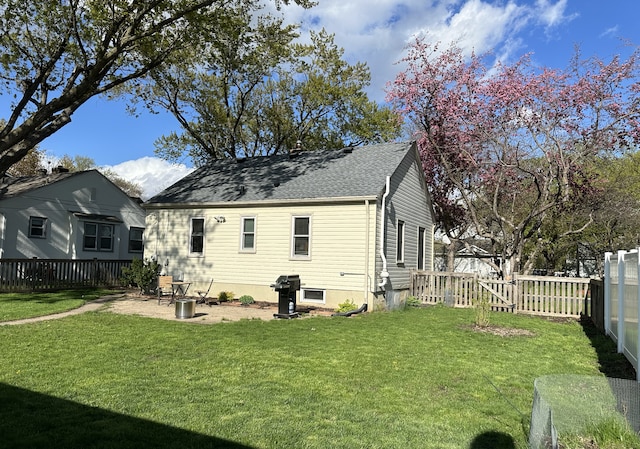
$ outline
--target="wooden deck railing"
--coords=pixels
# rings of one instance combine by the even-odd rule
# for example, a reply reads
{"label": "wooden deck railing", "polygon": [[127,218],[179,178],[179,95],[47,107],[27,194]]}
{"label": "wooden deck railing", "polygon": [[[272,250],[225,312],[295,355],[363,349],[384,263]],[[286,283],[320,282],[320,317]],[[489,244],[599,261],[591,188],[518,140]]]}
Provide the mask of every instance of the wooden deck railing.
{"label": "wooden deck railing", "polygon": [[66,288],[93,287],[119,287],[122,275],[122,268],[131,264],[131,260],[99,260],[95,259],[83,260],[53,259],[34,259],[0,259],[0,292],[21,291],[52,290]]}
{"label": "wooden deck railing", "polygon": [[413,271],[411,278],[410,294],[426,304],[444,303],[452,306],[463,307],[471,307],[483,299],[487,300],[493,310],[498,310],[549,316],[579,317],[590,305],[591,296],[590,279],[536,276],[515,276],[510,280],[502,280],[480,277],[476,274],[468,273]]}

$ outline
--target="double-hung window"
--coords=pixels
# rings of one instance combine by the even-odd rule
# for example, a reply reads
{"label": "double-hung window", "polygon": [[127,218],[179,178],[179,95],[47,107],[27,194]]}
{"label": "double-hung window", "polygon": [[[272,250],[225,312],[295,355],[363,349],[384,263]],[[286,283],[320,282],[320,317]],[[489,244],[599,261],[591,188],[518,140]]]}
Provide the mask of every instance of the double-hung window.
{"label": "double-hung window", "polygon": [[38,217],[32,216],[29,220],[29,232],[28,234],[30,238],[46,238],[46,231],[47,219],[42,217]]}
{"label": "double-hung window", "polygon": [[404,246],[405,242],[405,225],[404,221],[398,220],[396,229],[397,233],[396,240],[396,263],[400,264],[404,263],[405,250]]}
{"label": "double-hung window", "polygon": [[193,256],[200,256],[204,255],[205,227],[205,222],[204,218],[199,217],[191,218],[190,230],[189,249],[189,254]]}
{"label": "double-hung window", "polygon": [[255,252],[256,248],[256,217],[242,217],[241,222],[241,235],[240,250],[243,252]]}
{"label": "double-hung window", "polygon": [[83,249],[89,251],[113,251],[114,247],[114,225],[101,223],[88,222],[84,222]]}
{"label": "double-hung window", "polygon": [[418,249],[417,247],[418,254],[418,267],[417,265],[418,270],[426,270],[426,236],[427,238],[426,232],[426,228],[422,227],[418,227]]}
{"label": "double-hung window", "polygon": [[131,227],[129,233],[129,252],[134,252],[139,253],[143,252],[143,236],[144,228],[135,227]]}
{"label": "double-hung window", "polygon": [[292,216],[292,231],[291,254],[291,258],[302,259],[309,259],[311,256],[310,252],[311,240],[311,216]]}

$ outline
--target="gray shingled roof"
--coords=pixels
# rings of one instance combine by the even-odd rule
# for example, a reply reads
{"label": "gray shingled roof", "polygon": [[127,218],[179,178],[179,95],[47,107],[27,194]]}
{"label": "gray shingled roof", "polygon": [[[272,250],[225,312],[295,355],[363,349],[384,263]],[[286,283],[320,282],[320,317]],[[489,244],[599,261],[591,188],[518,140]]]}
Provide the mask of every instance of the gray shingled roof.
{"label": "gray shingled roof", "polygon": [[60,173],[51,173],[46,175],[17,177],[7,176],[0,179],[0,200],[11,198],[60,181],[84,172],[62,172]]}
{"label": "gray shingled roof", "polygon": [[150,199],[144,204],[207,203],[232,202],[236,201],[247,202],[270,200],[286,200],[377,196],[384,188],[386,177],[392,175],[412,147],[412,142],[402,142],[356,147],[351,150],[303,150],[294,155],[277,155],[244,159],[244,161],[226,160],[215,161],[196,170]]}

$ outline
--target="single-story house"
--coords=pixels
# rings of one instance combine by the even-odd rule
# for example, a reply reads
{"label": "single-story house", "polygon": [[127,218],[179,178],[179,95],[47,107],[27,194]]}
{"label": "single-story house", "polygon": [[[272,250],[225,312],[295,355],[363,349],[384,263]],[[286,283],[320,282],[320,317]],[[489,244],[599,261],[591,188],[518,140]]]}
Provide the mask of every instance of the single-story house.
{"label": "single-story house", "polygon": [[[501,276],[500,272],[495,269],[500,267],[502,272],[509,272],[509,261],[502,262],[500,256],[497,256],[481,246],[482,242],[476,240],[477,244],[470,244],[467,246],[463,246],[455,252],[453,272],[460,273],[477,273],[480,277],[497,278]],[[441,241],[436,240],[434,245],[435,249],[435,269],[438,271],[447,271],[447,245]]]}
{"label": "single-story house", "polygon": [[213,278],[212,296],[221,291],[232,291],[235,296],[252,295],[256,300],[277,302],[278,294],[271,286],[280,275],[299,275],[301,285],[297,304],[333,308],[348,299],[357,304],[367,303],[369,307],[392,306],[400,303],[408,293],[411,269],[433,269],[433,218],[432,207],[415,142],[381,144],[337,150],[292,150],[287,154],[232,160],[218,160],[201,167],[142,204],[146,210],[145,257],[156,259],[164,268],[164,273],[177,275],[193,283],[193,289],[205,289]]}
{"label": "single-story house", "polygon": [[145,212],[140,205],[141,201],[130,197],[97,170],[72,172],[59,167],[50,172],[43,170],[39,176],[21,177],[4,176],[0,181],[0,258],[79,259],[130,260],[143,257],[143,237],[145,222]]}

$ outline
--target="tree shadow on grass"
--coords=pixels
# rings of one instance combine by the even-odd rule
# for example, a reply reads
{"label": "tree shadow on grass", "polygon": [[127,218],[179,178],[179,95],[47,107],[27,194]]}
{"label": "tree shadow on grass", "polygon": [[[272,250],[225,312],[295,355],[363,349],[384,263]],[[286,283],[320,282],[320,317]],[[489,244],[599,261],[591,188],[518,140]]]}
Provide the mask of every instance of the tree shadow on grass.
{"label": "tree shadow on grass", "polygon": [[4,292],[0,293],[0,304],[5,303],[17,302],[24,303],[29,302],[52,304],[63,301],[76,300],[82,300],[85,295],[89,298],[93,299],[95,292],[94,290],[76,290],[70,295],[67,290],[59,290],[57,291],[18,292]]}
{"label": "tree shadow on grass", "polygon": [[159,423],[120,414],[0,383],[0,433],[3,447],[31,449],[66,449],[81,448],[85,449],[110,448],[126,449],[191,448],[211,448],[252,449],[249,447],[238,443],[169,426]]}
{"label": "tree shadow on grass", "polygon": [[469,447],[469,449],[515,449],[515,440],[509,435],[501,432],[493,431],[485,432],[476,436]]}
{"label": "tree shadow on grass", "polygon": [[635,370],[632,365],[623,354],[617,352],[617,347],[615,342],[596,327],[589,317],[583,315],[580,320],[583,331],[590,341],[597,354],[600,370],[606,377],[636,380],[636,375]]}

